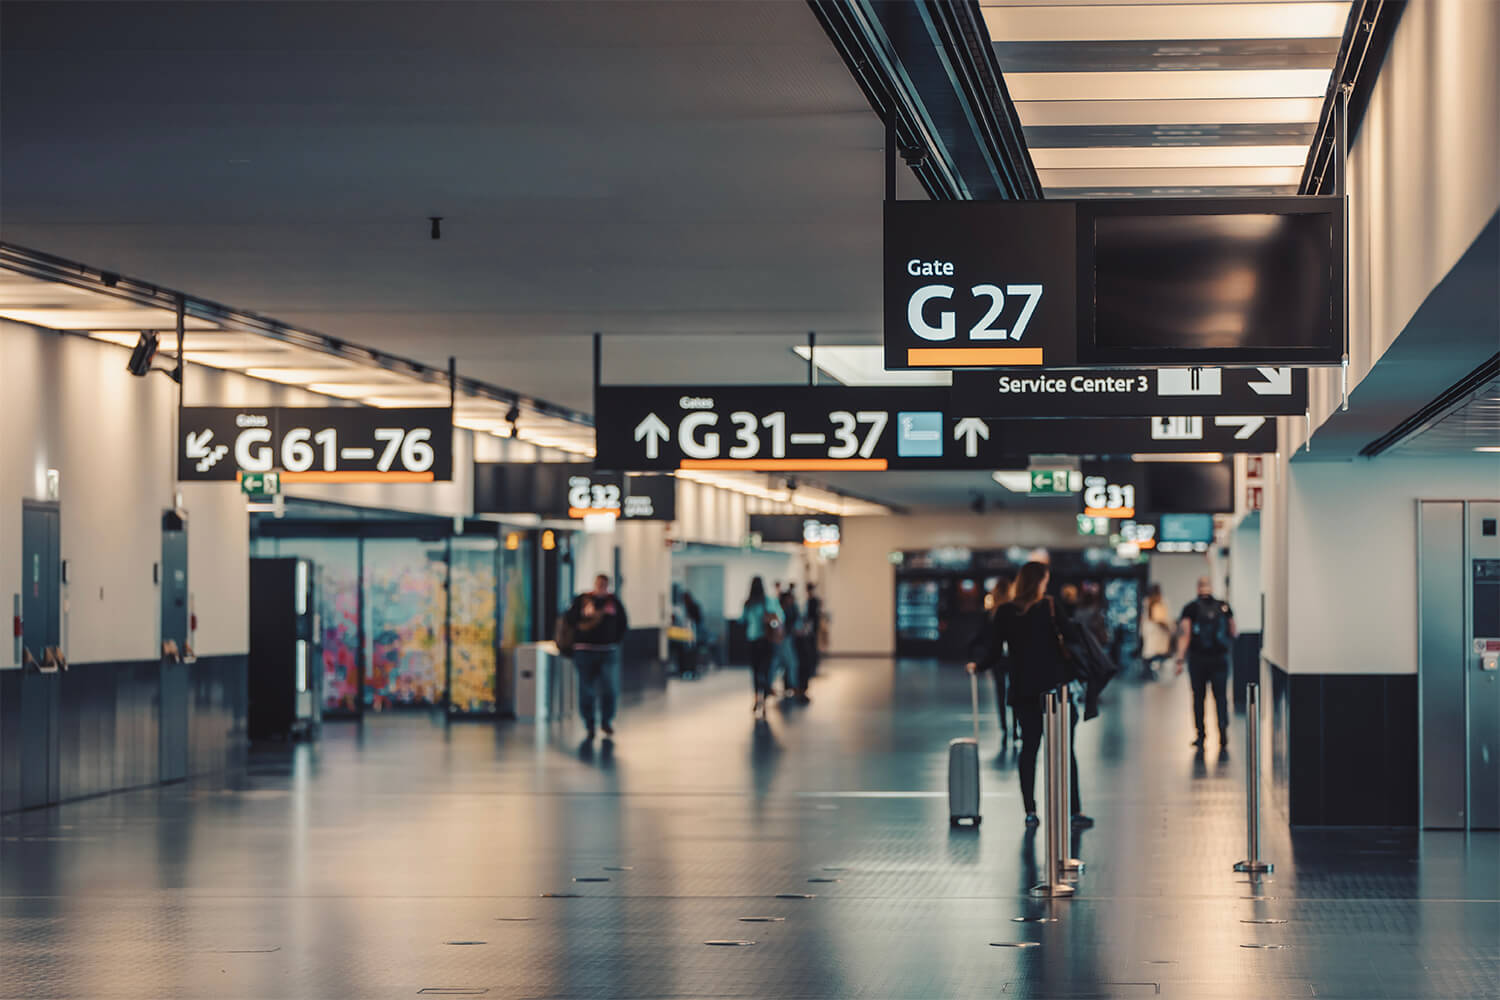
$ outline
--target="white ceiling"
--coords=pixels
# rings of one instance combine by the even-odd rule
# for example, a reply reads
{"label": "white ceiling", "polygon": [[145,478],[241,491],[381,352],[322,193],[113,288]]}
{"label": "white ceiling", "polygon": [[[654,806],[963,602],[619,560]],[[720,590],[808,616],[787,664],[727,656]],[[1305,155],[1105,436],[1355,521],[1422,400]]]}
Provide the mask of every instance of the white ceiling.
{"label": "white ceiling", "polygon": [[1168,2],[1099,0],[980,0],[994,49],[1044,188],[1051,197],[1296,194],[1351,6],[1348,2]]}

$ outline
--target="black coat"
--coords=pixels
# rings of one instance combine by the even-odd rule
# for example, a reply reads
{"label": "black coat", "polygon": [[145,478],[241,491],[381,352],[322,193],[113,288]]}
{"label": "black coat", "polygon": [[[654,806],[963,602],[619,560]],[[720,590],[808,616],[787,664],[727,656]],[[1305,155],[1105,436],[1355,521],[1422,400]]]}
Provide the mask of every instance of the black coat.
{"label": "black coat", "polygon": [[1010,602],[998,608],[990,621],[982,652],[975,662],[981,670],[1004,669],[1010,679],[1007,701],[1013,706],[1034,704],[1041,695],[1072,678],[1062,647],[1059,622],[1055,606],[1049,597],[1026,609]]}

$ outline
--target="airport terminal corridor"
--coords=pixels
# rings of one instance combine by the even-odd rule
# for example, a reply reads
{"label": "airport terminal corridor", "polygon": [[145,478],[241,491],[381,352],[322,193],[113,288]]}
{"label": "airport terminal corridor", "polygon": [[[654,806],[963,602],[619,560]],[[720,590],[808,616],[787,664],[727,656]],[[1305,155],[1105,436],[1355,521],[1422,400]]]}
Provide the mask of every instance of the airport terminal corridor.
{"label": "airport terminal corridor", "polygon": [[968,682],[960,666],[915,660],[846,659],[824,663],[807,706],[786,702],[754,721],[746,670],[720,670],[625,704],[614,742],[585,742],[581,724],[449,724],[419,711],[326,725],[321,743],[254,752],[242,776],[112,795],[0,818],[0,998],[489,996],[494,998],[907,997],[1477,997],[1495,977],[1500,926],[1500,848],[1495,835],[1384,830],[1296,830],[1268,817],[1262,853],[1277,869],[1254,882],[1230,869],[1244,855],[1243,719],[1233,720],[1228,754],[1194,757],[1187,678],[1112,684],[1097,719],[1078,724],[1082,803],[1098,825],[1073,835],[1074,853],[1087,864],[1072,900],[1031,899],[1043,842],[1023,824],[1012,749],[1002,752],[989,679],[981,678],[982,827],[949,829],[945,777],[947,739],[970,732]]}

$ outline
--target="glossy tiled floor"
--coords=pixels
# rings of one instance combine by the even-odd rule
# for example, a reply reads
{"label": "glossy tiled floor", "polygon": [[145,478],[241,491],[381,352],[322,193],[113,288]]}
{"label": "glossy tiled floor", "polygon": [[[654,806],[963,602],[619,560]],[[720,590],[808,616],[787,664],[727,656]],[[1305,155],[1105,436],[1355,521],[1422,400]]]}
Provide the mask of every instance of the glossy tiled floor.
{"label": "glossy tiled floor", "polygon": [[1076,846],[1088,866],[1076,898],[1050,905],[1027,898],[1041,847],[1023,828],[1013,772],[988,712],[985,721],[985,822],[980,832],[948,830],[944,794],[947,738],[966,733],[968,687],[961,671],[927,664],[854,661],[829,666],[810,707],[774,712],[768,726],[753,725],[744,672],[717,674],[626,709],[615,747],[581,751],[578,727],[452,726],[410,716],[328,727],[321,745],[257,758],[234,787],[204,784],[125,794],[0,820],[0,998],[467,996],[501,998],[1186,997],[1500,997],[1500,839],[1383,831],[1297,833],[1268,816],[1265,854],[1278,865],[1274,878],[1253,886],[1230,870],[1243,851],[1241,760],[1192,759],[1185,683],[1119,687],[1101,718],[1079,729],[1084,804],[1100,821]]}

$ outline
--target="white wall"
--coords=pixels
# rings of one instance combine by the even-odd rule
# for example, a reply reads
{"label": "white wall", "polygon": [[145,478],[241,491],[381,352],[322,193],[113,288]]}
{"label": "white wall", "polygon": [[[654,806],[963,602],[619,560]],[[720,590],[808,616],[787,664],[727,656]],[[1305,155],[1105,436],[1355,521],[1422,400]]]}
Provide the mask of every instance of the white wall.
{"label": "white wall", "polygon": [[1296,463],[1291,466],[1287,492],[1288,567],[1296,594],[1288,609],[1284,669],[1294,673],[1415,673],[1417,664],[1417,499],[1500,499],[1500,456],[1476,455],[1471,458],[1441,459],[1389,458],[1351,464]]}
{"label": "white wall", "polygon": [[[1182,608],[1196,597],[1197,579],[1205,575],[1213,577],[1212,564],[1209,553],[1167,553],[1151,555],[1148,567],[1150,583],[1161,585],[1168,613],[1174,620]],[[1235,609],[1237,618],[1240,610],[1236,605]]]}
{"label": "white wall", "polygon": [[[1349,159],[1350,287],[1350,386],[1362,379],[1405,327],[1423,301],[1468,248],[1500,206],[1500,6],[1492,0],[1414,0],[1402,14]],[[1313,427],[1320,425],[1341,403],[1339,370],[1314,368],[1309,374]],[[1304,421],[1283,419],[1298,444],[1306,438]]]}
{"label": "white wall", "polygon": [[[124,370],[125,352],[119,347],[0,321],[0,371],[7,393],[0,421],[0,593],[8,609],[21,577],[20,500],[44,498],[46,469],[60,471],[61,556],[67,563],[69,582],[64,588],[64,650],[71,662],[157,658],[159,654],[160,593],[153,581],[153,565],[161,560],[161,513],[174,505],[175,386],[165,378],[132,379]],[[189,525],[189,585],[199,617],[196,650],[204,656],[248,651],[247,598],[248,520],[243,500],[232,486],[199,485],[182,489]],[[0,643],[0,666],[15,666],[12,643]]]}
{"label": "white wall", "polygon": [[973,514],[845,517],[839,556],[828,568],[822,590],[830,622],[830,651],[847,655],[892,655],[894,651],[895,568],[888,559],[892,551],[924,549],[953,546],[987,550],[1011,546],[1081,548],[1075,513],[1004,513],[979,516]]}
{"label": "white wall", "polygon": [[1241,522],[1230,535],[1229,546],[1228,584],[1224,592],[1235,613],[1238,627],[1241,632],[1260,632],[1262,628],[1261,599],[1263,586],[1261,568],[1262,548],[1260,520],[1258,516]]}

